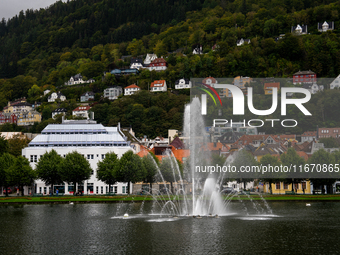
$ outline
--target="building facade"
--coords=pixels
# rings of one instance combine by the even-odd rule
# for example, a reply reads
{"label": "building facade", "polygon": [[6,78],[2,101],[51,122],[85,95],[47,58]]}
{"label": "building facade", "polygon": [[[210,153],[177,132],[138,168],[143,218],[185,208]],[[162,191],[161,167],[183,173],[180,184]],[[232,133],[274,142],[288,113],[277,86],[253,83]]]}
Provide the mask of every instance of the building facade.
{"label": "building facade", "polygon": [[84,102],[93,101],[95,96],[95,93],[93,92],[88,91],[86,92],[85,93],[81,95],[80,100],[80,102]]}
{"label": "building facade", "polygon": [[[101,124],[97,124],[93,121],[69,121],[62,124],[50,124],[37,136],[30,142],[28,146],[22,150],[22,155],[29,160],[31,166],[34,170],[37,163],[44,153],[49,152],[53,149],[64,158],[69,153],[76,151],[84,156],[88,160],[93,171],[91,177],[82,184],[78,185],[78,190],[82,190],[84,194],[106,194],[106,192],[112,192],[119,194],[123,194],[127,193],[127,183],[118,183],[112,186],[110,191],[108,189],[108,185],[96,179],[97,167],[98,162],[104,159],[106,153],[112,152],[116,153],[119,158],[126,152],[132,149],[126,138],[122,134],[119,127],[105,127]],[[45,185],[44,181],[38,180],[35,183],[35,193],[42,193],[49,194],[50,190],[50,185]],[[73,186],[67,183],[63,183],[53,187],[59,190],[60,193],[73,194]]]}
{"label": "building facade", "polygon": [[167,87],[166,82],[165,80],[155,80],[155,81],[151,83],[150,90],[152,92],[165,92],[167,91]]}
{"label": "building facade", "polygon": [[300,71],[293,74],[293,84],[301,84],[308,83],[312,84],[317,82],[317,77],[316,73],[315,73],[310,70],[308,71]]}
{"label": "building facade", "polygon": [[114,87],[110,87],[104,90],[104,98],[106,98],[110,100],[114,100],[118,99],[118,98],[122,93],[122,87],[118,86]]}
{"label": "building facade", "polygon": [[190,89],[192,86],[192,81],[191,83],[190,79],[189,79],[181,78],[183,79],[176,80],[175,85],[175,89]]}
{"label": "building facade", "polygon": [[130,85],[126,87],[125,87],[124,91],[124,95],[132,95],[141,90],[142,89],[138,86],[134,84],[133,84],[131,85]]}

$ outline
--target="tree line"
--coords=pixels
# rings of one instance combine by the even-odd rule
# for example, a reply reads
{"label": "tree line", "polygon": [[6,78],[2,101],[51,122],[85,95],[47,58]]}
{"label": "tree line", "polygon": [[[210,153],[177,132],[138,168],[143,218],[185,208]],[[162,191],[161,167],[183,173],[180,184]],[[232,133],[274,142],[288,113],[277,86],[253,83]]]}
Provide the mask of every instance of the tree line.
{"label": "tree line", "polygon": [[[54,186],[61,183],[66,182],[73,185],[73,195],[78,194],[77,186],[90,178],[94,171],[85,157],[76,151],[67,154],[64,158],[53,149],[43,154],[37,161],[36,167],[33,171],[28,159],[22,156],[14,156],[6,152],[0,156],[0,186],[3,186],[7,196],[7,191],[10,186],[16,186],[23,196],[24,192],[24,186],[32,186],[35,180],[40,179],[47,185],[50,185],[50,189],[51,195],[54,191]],[[173,192],[173,184],[181,173],[177,172],[182,171],[182,167],[181,163],[173,158],[167,158],[160,162],[152,153],[142,158],[130,151],[128,151],[120,158],[113,152],[105,154],[105,158],[97,164],[96,178],[109,186],[109,191],[111,191],[111,186],[119,182],[127,182],[127,193],[130,194],[130,183],[142,182],[151,184],[149,192],[153,194],[152,183],[157,181],[162,182],[167,181],[171,183],[171,188],[170,192]],[[173,172],[174,166],[177,162],[179,166],[178,171]]]}

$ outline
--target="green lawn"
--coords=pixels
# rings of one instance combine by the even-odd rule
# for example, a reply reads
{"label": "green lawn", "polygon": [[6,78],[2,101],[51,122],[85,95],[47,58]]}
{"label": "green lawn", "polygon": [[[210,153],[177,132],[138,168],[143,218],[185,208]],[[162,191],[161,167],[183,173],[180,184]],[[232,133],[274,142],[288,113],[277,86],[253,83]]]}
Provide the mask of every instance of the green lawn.
{"label": "green lawn", "polygon": [[[86,203],[90,203],[121,202],[132,202],[130,201],[140,202],[145,200],[147,201],[151,201],[153,200],[152,196],[129,195],[131,196],[69,196],[51,197],[47,196],[43,197],[32,197],[28,196],[20,197],[0,197],[0,204],[17,203],[57,203],[67,203],[71,202]],[[261,196],[268,201],[306,201],[310,200],[319,201],[340,201],[340,195],[270,195],[265,194]],[[246,195],[233,196],[232,200],[259,200],[263,199],[257,195],[250,195],[250,197]],[[168,197],[164,195],[164,199],[168,200]],[[159,196],[158,199],[162,199]],[[181,196],[180,199],[184,199]],[[223,198],[227,198],[226,196]],[[170,198],[173,199],[173,197]],[[190,199],[190,197],[187,198]]]}

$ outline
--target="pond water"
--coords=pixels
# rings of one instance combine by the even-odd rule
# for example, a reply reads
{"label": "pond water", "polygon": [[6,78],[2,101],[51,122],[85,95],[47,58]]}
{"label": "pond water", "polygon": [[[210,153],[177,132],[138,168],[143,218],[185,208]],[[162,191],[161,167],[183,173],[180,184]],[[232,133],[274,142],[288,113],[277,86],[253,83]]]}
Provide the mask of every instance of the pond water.
{"label": "pond water", "polygon": [[[1,254],[227,254],[296,254],[332,254],[339,253],[338,240],[338,234],[340,227],[340,203],[334,202],[315,202],[308,206],[303,202],[273,202],[268,203],[274,214],[254,212],[253,207],[250,202],[232,202],[229,206],[229,215],[216,218],[204,217],[200,219],[184,216],[176,218],[149,214],[152,210],[152,203],[145,203],[141,209],[141,203],[111,204],[79,204],[0,206],[0,248]],[[129,213],[129,217],[123,217],[124,213]]]}

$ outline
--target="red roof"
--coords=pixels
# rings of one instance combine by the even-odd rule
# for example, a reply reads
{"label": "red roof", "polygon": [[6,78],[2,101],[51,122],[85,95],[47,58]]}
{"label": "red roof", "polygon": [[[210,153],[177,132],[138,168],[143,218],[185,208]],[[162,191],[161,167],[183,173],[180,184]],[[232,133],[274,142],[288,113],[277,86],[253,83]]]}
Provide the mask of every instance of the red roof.
{"label": "red roof", "polygon": [[76,108],[72,111],[87,111],[92,108],[89,106],[80,106]]}
{"label": "red roof", "polygon": [[[155,87],[163,87],[165,84],[165,80],[154,80],[156,81],[152,82],[150,88]],[[156,86],[154,85],[157,84],[162,84],[158,86]]]}
{"label": "red roof", "polygon": [[301,136],[305,136],[314,137],[315,136],[316,138],[317,132],[315,131],[308,131],[304,132]]}
{"label": "red roof", "polygon": [[265,83],[264,88],[265,89],[267,89],[275,87],[279,89],[280,89],[280,83],[278,82],[274,83]]}
{"label": "red roof", "polygon": [[209,78],[211,80],[213,84],[217,83],[216,79],[210,76],[206,78],[201,82],[206,84],[208,82],[206,82]]}
{"label": "red roof", "polygon": [[153,60],[150,64],[150,65],[153,64],[168,63],[162,58],[157,58]]}
{"label": "red roof", "polygon": [[140,90],[140,87],[134,84],[130,85],[126,87],[125,88],[125,89],[130,88],[139,88]]}

